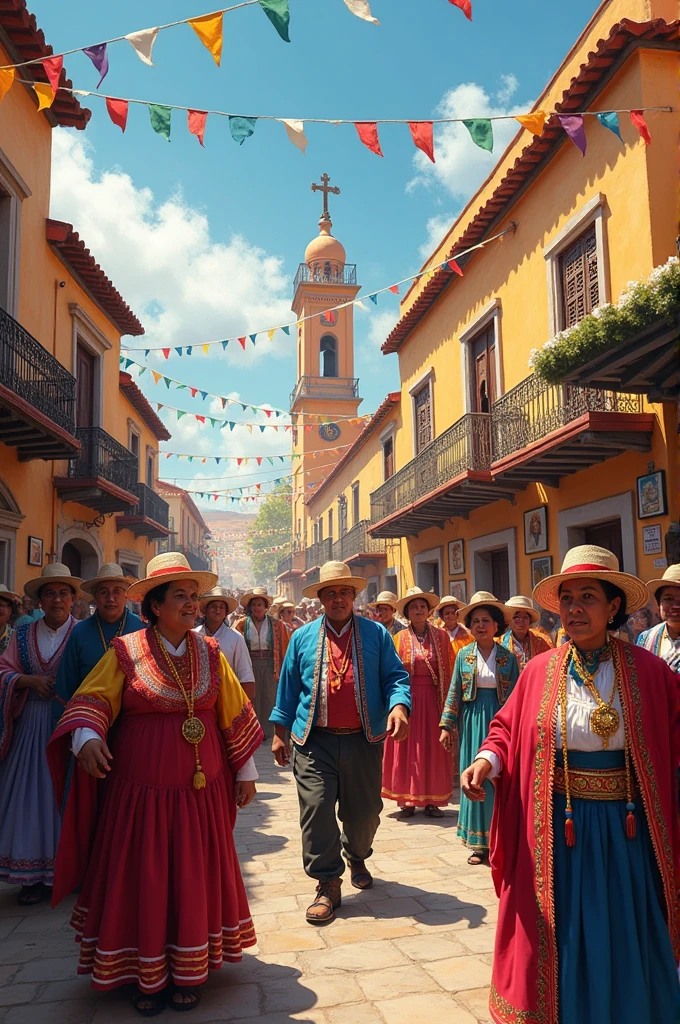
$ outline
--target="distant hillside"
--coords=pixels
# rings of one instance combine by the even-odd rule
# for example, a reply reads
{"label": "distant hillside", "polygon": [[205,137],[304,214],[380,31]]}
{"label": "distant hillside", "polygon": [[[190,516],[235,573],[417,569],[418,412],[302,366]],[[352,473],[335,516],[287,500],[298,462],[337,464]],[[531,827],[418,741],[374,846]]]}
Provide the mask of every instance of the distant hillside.
{"label": "distant hillside", "polygon": [[223,510],[205,511],[202,510],[201,513],[205,521],[211,529],[214,528],[241,527],[246,531],[257,516],[255,515]]}
{"label": "distant hillside", "polygon": [[219,577],[220,585],[236,589],[245,588],[250,582],[251,567],[250,558],[245,546],[248,534],[256,515],[229,511],[207,510],[201,513],[211,533],[210,545],[214,554],[214,565]]}

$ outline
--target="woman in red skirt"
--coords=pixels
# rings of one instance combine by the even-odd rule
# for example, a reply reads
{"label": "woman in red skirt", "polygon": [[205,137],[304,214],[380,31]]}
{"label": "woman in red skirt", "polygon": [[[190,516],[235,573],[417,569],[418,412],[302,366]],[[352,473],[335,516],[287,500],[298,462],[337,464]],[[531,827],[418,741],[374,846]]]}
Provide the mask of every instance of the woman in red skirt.
{"label": "woman in red skirt", "polygon": [[398,653],[410,676],[412,701],[409,734],[405,741],[396,744],[389,736],[385,741],[382,798],[395,800],[402,809],[401,818],[412,818],[417,807],[423,807],[428,817],[443,817],[440,808],[449,804],[453,787],[453,752],[444,750],[439,743],[439,722],[453,672],[453,654],[448,632],[427,622],[431,611],[439,605],[439,597],[414,586],[397,604],[398,609],[409,621],[409,628],[398,632],[393,638]]}
{"label": "woman in red skirt", "polygon": [[73,775],[55,867],[53,905],[80,887],[71,922],[81,947],[78,974],[91,974],[93,988],[104,991],[132,983],[138,985],[132,1004],[144,1017],[159,1014],[166,1004],[182,1011],[196,1007],[209,969],[241,958],[242,949],[256,942],[233,839],[236,810],[254,799],[257,774],[251,757],[264,737],[254,710],[214,639],[193,633],[200,595],[217,584],[214,573],[192,571],[183,554],[168,553],[150,560],[146,578],[130,587],[129,599],[140,601],[150,628],[117,639],[69,702],[47,751],[58,801],[62,799],[71,747],[82,770]]}

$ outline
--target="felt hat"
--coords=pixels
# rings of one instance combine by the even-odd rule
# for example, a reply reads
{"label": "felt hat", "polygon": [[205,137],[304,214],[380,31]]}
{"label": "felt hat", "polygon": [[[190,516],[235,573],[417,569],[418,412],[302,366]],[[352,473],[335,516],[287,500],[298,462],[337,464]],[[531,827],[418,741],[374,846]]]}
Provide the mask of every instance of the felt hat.
{"label": "felt hat", "polygon": [[657,591],[668,586],[676,586],[680,588],[680,564],[673,564],[666,569],[661,578],[652,580],[647,583],[647,588],[650,594],[655,597]]}
{"label": "felt hat", "polygon": [[302,591],[303,595],[313,598],[318,598],[319,591],[326,587],[333,586],[340,586],[353,587],[357,593],[363,591],[369,582],[365,577],[353,576],[348,565],[339,561],[329,561],[320,567],[319,582],[305,587]]}
{"label": "felt hat", "polygon": [[405,610],[408,604],[416,598],[420,598],[426,601],[431,611],[438,606],[440,602],[440,597],[430,592],[424,592],[421,588],[416,586],[409,589],[405,595],[397,603],[397,609],[401,614],[405,614]]}
{"label": "felt hat", "polygon": [[24,585],[24,594],[34,601],[38,600],[39,589],[48,584],[67,584],[75,590],[77,596],[82,583],[82,579],[73,577],[68,567],[62,563],[55,562],[46,564],[40,576],[31,579]]}
{"label": "felt hat", "polygon": [[464,607],[464,602],[451,595],[447,595],[442,598],[436,610],[439,612],[446,606],[455,606],[456,610],[459,611]]}
{"label": "felt hat", "polygon": [[469,613],[481,606],[490,606],[498,608],[504,615],[506,606],[491,593],[486,591],[478,591],[472,597],[469,603],[460,609],[459,613],[462,618],[466,617]]}
{"label": "felt hat", "polygon": [[94,596],[97,588],[101,583],[108,582],[116,582],[121,583],[129,587],[135,581],[133,577],[126,576],[121,567],[114,563],[104,563],[100,568],[96,577],[83,582],[80,589],[86,593]]}
{"label": "felt hat", "polygon": [[205,593],[216,585],[219,577],[213,572],[201,571],[193,571],[185,555],[179,552],[168,552],[156,556],[148,562],[145,579],[137,581],[129,588],[128,595],[129,599],[139,602],[152,590],[163,584],[183,579],[190,579],[196,583],[199,593]]}
{"label": "felt hat", "polygon": [[252,599],[258,597],[263,599],[267,605],[267,609],[270,608],[274,600],[267,592],[267,588],[258,586],[256,587],[252,587],[251,590],[241,596],[240,601],[243,608],[247,610],[248,605]]}
{"label": "felt hat", "polygon": [[220,601],[226,604],[228,615],[238,607],[238,600],[234,597],[223,587],[217,586],[201,596],[199,604],[201,613],[204,614],[209,604],[214,601]]}
{"label": "felt hat", "polygon": [[534,625],[540,620],[540,614],[534,606],[532,600],[525,596],[517,595],[510,598],[505,604],[506,620],[510,625],[513,615],[519,610],[528,613],[531,619],[531,624]]}
{"label": "felt hat", "polygon": [[367,607],[376,608],[380,605],[386,605],[392,608],[396,613],[398,602],[398,598],[395,593],[388,591],[384,591],[379,593],[375,601],[369,603]]}
{"label": "felt hat", "polygon": [[626,596],[626,612],[631,613],[646,605],[650,597],[647,588],[643,582],[635,576],[620,571],[617,557],[609,550],[593,545],[579,545],[569,550],[566,555],[560,573],[548,577],[540,581],[533,590],[533,597],[537,604],[549,611],[560,614],[559,589],[561,584],[576,577],[601,580],[612,584],[620,589]]}
{"label": "felt hat", "polygon": [[4,600],[17,603],[21,600],[19,595],[9,590],[4,583],[0,583],[0,600]]}

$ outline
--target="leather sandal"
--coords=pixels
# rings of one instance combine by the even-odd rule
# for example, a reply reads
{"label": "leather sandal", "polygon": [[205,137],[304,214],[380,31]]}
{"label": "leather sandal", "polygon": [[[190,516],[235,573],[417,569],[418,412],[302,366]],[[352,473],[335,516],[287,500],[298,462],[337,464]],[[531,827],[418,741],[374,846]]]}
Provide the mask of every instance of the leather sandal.
{"label": "leather sandal", "polygon": [[425,807],[424,814],[432,818],[440,818],[444,817],[444,812],[440,808],[432,804],[430,804]]}
{"label": "leather sandal", "polygon": [[[157,993],[144,993],[138,988],[132,996],[132,1005],[139,1015],[146,1017],[153,1017],[159,1015],[165,1009],[166,1003],[167,989]],[[150,1005],[144,1006],[145,1003]]]}
{"label": "leather sandal", "polygon": [[412,818],[415,814],[415,810],[416,810],[414,806],[405,806],[400,809],[399,816],[402,819]]}
{"label": "leather sandal", "polygon": [[[183,1012],[187,1012],[194,1009],[199,1005],[201,998],[201,994],[200,989],[194,987],[174,986],[167,1003],[170,1008],[176,1011]],[[191,996],[191,1002],[180,1001],[175,998],[179,995],[184,997]]]}
{"label": "leather sandal", "polygon": [[488,851],[484,850],[480,850],[472,853],[467,861],[468,864],[474,866],[480,865],[486,863],[488,859]]}
{"label": "leather sandal", "polygon": [[372,888],[373,884],[373,877],[366,867],[364,861],[350,861],[349,863],[352,886],[360,890],[364,890]]}
{"label": "leather sandal", "polygon": [[341,878],[319,880],[316,891],[316,898],[306,910],[306,919],[309,924],[320,925],[329,923],[334,919],[335,911],[341,904]]}

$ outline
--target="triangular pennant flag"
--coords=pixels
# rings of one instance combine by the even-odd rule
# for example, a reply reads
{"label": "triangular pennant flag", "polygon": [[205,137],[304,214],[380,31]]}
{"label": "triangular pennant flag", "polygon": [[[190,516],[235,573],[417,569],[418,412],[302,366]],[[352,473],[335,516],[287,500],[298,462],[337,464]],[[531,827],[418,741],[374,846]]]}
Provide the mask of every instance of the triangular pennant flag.
{"label": "triangular pennant flag", "polygon": [[226,407],[227,403],[227,399],[223,397],[221,397],[220,399],[222,406],[223,411]]}
{"label": "triangular pennant flag", "polygon": [[84,48],[82,52],[91,60],[96,69],[100,74],[100,78],[96,88],[99,88],[109,71],[109,63],[106,43],[102,43],[90,47]]}
{"label": "triangular pennant flag", "polygon": [[246,344],[246,338],[245,336],[243,337],[239,337],[238,340],[241,345],[242,349],[245,350]]}
{"label": "triangular pennant flag", "polygon": [[367,297],[377,306],[378,302],[378,299],[377,294],[371,294]]}
{"label": "triangular pennant flag", "polygon": [[491,119],[485,118],[480,118],[478,119],[467,119],[462,122],[469,132],[476,145],[485,150],[492,152],[493,148],[493,132]]}
{"label": "triangular pennant flag", "polygon": [[354,303],[355,306],[363,311],[367,311],[367,307],[365,305],[361,300],[357,299]]}
{"label": "triangular pennant flag", "polygon": [[148,65],[153,66],[152,56],[152,52],[159,30],[158,28],[151,28],[126,35],[125,38],[131,45],[141,60]]}
{"label": "triangular pennant flag", "polygon": [[154,379],[154,383],[157,385],[161,377],[163,375],[154,370],[152,370],[152,375]]}
{"label": "triangular pennant flag", "polygon": [[256,460],[258,467],[261,466],[262,461],[262,457],[257,457]]}
{"label": "triangular pennant flag", "polygon": [[197,414],[193,414],[195,415],[195,420],[204,425],[205,423],[205,417],[201,415]]}
{"label": "triangular pennant flag", "polygon": [[290,42],[289,33],[289,24],[290,20],[289,5],[289,0],[260,0],[260,4],[265,13],[276,29],[281,38],[286,42]]}
{"label": "triangular pennant flag", "polygon": [[[179,356],[182,356],[183,351],[181,347],[176,347],[175,350]],[[184,385],[178,385],[178,388],[183,388],[186,386]]]}
{"label": "triangular pennant flag", "polygon": [[472,21],[472,9],[471,0],[449,0],[449,2],[461,9],[464,13],[468,19]]}
{"label": "triangular pennant flag", "polygon": [[241,116],[229,116],[229,124],[232,137],[239,145],[242,145],[246,139],[253,135],[257,118]]}
{"label": "triangular pennant flag", "polygon": [[221,343],[223,350],[224,351],[225,351],[228,345],[228,340],[223,340]]}
{"label": "triangular pennant flag", "polygon": [[208,343],[201,346],[204,353],[204,354],[208,354],[210,346],[210,344]]}
{"label": "triangular pennant flag", "polygon": [[524,128],[536,136],[540,136],[544,129],[545,123],[549,115],[547,112],[539,110],[526,115],[516,115],[515,118]]}
{"label": "triangular pennant flag", "polygon": [[208,113],[196,110],[188,110],[188,129],[190,133],[196,136],[200,144],[204,147],[204,137]]}
{"label": "triangular pennant flag", "polygon": [[157,410],[160,412],[164,407],[164,405],[160,403],[157,403]]}
{"label": "triangular pennant flag", "polygon": [[369,0],[343,0],[352,14],[368,22],[378,25],[381,23],[372,14],[370,8]]}
{"label": "triangular pennant flag", "polygon": [[434,151],[433,122],[409,122],[409,126],[414,143],[417,148],[424,152],[429,159],[434,163],[435,161]]}
{"label": "triangular pennant flag", "polygon": [[145,358],[149,358],[148,357],[150,353],[150,349],[146,349],[148,350],[145,350]]}
{"label": "triangular pennant flag", "polygon": [[187,356],[191,356],[192,354],[192,346],[188,346],[186,349],[186,354]]}
{"label": "triangular pennant flag", "polygon": [[282,119],[288,138],[304,155],[308,144],[308,140],[304,133],[304,122],[300,120],[290,119]]}
{"label": "triangular pennant flag", "polygon": [[256,334],[252,334],[249,336],[253,345],[256,345],[256,339],[257,335]]}
{"label": "triangular pennant flag", "polygon": [[186,411],[177,410],[177,418],[178,420],[187,413],[184,412]]}
{"label": "triangular pennant flag", "polygon": [[362,143],[373,152],[380,157],[384,156],[381,149],[379,140],[377,122],[356,122],[355,126]]}
{"label": "triangular pennant flag", "polygon": [[273,341],[272,340],[276,332],[276,329],[271,329],[267,331],[269,341]]}
{"label": "triangular pennant flag", "polygon": [[455,259],[451,259],[446,261],[446,265],[453,271],[462,277],[463,275],[463,271]]}
{"label": "triangular pennant flag", "polygon": [[286,335],[290,336],[290,327],[288,326],[283,326],[280,328]]}
{"label": "triangular pennant flag", "polygon": [[265,425],[259,425],[259,426],[261,433],[264,433],[265,427]]}
{"label": "triangular pennant flag", "polygon": [[38,100],[38,111],[51,107],[52,103],[54,102],[55,96],[51,86],[47,83],[34,83],[33,88]]}
{"label": "triangular pennant flag", "polygon": [[622,143],[623,141],[620,132],[620,126],[617,112],[609,112],[597,113],[597,118],[601,125],[609,130],[617,136]]}
{"label": "triangular pennant flag", "polygon": [[0,103],[2,100],[14,83],[16,72],[15,68],[4,68],[0,70]]}
{"label": "triangular pennant flag", "polygon": [[389,287],[389,291],[393,293],[398,295],[399,293],[399,286],[395,284],[395,285]]}
{"label": "triangular pennant flag", "polygon": [[211,417],[209,417],[209,420],[212,428],[214,428],[216,426],[217,420]]}
{"label": "triangular pennant flag", "polygon": [[252,435],[253,429],[253,425],[251,424],[246,424],[247,428],[248,429],[250,434]]}
{"label": "triangular pennant flag", "polygon": [[198,392],[198,389],[190,386],[189,388],[191,395],[192,398],[195,398]]}
{"label": "triangular pennant flag", "polygon": [[166,454],[165,452],[166,458],[166,460],[172,457],[172,453],[167,452]]}
{"label": "triangular pennant flag", "polygon": [[219,457],[215,457],[216,466],[217,465],[219,465],[221,460],[221,458]]}
{"label": "triangular pennant flag", "polygon": [[241,457],[237,457],[236,462],[237,460],[237,466],[240,467],[243,462],[243,458]]}
{"label": "triangular pennant flag", "polygon": [[41,62],[55,95],[58,89],[63,66],[63,55],[59,55],[47,58],[44,58]]}
{"label": "triangular pennant flag", "polygon": [[569,137],[583,155],[585,155],[587,143],[584,125],[584,118],[580,115],[558,115],[559,120],[561,125]]}
{"label": "triangular pennant flag", "polygon": [[149,112],[151,124],[154,131],[163,137],[170,142],[172,108],[168,106],[153,104],[149,104]]}
{"label": "triangular pennant flag", "polygon": [[223,38],[223,14],[220,12],[216,14],[209,14],[187,22],[196,33],[201,41],[212,55],[218,67],[220,66]]}
{"label": "triangular pennant flag", "polygon": [[163,379],[165,384],[166,384],[167,389],[170,390],[171,381],[169,378],[165,377]]}
{"label": "triangular pennant flag", "polygon": [[650,145],[652,141],[648,126],[645,120],[644,115],[642,110],[631,110],[630,115],[631,123],[635,126],[646,145]]}
{"label": "triangular pennant flag", "polygon": [[129,366],[133,365],[133,360],[129,359],[125,359],[124,368],[126,370],[127,370]]}
{"label": "triangular pennant flag", "polygon": [[272,410],[270,409],[264,409],[265,415],[266,413],[267,418],[271,418],[272,412]]}
{"label": "triangular pennant flag", "polygon": [[161,350],[163,355],[166,360],[169,358],[170,353],[170,349],[168,348],[164,348]]}
{"label": "triangular pennant flag", "polygon": [[205,401],[208,395],[208,393],[204,391],[201,391],[201,396],[203,401]]}

